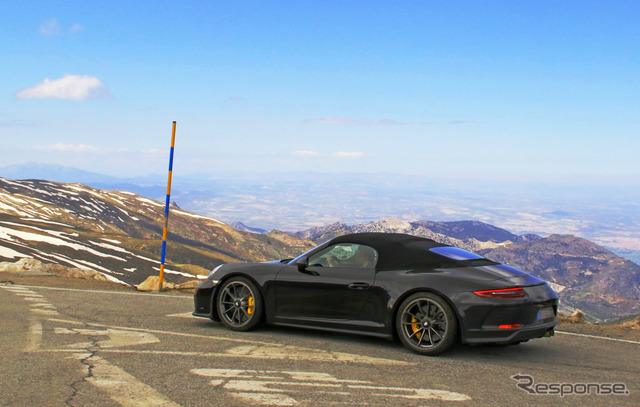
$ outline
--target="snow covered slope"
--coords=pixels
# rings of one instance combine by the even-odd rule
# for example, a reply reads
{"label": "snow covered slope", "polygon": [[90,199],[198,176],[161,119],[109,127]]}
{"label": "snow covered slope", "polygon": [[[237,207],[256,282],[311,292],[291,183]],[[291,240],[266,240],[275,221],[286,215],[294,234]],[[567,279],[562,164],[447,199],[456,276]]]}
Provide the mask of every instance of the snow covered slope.
{"label": "snow covered slope", "polygon": [[[20,258],[31,257],[47,262],[68,266],[95,270],[112,280],[128,284],[138,284],[150,275],[157,275],[159,271],[162,231],[164,220],[164,204],[127,191],[104,191],[77,184],[66,184],[36,180],[13,180],[0,178],[0,261],[16,261]],[[177,282],[207,274],[210,269],[223,262],[270,260],[294,256],[310,248],[313,244],[306,240],[277,232],[261,235],[238,231],[216,219],[187,212],[174,206],[170,213],[166,273],[167,280]]]}

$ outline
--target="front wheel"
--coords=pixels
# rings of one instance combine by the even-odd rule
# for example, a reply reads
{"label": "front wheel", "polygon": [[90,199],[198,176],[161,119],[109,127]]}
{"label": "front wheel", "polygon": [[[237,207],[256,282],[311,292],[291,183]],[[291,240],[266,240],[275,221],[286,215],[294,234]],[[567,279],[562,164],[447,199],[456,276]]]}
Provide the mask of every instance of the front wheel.
{"label": "front wheel", "polygon": [[247,279],[242,277],[235,277],[226,281],[220,289],[217,298],[217,309],[220,320],[227,328],[237,331],[248,331],[253,329],[260,323],[263,311],[263,304],[261,294],[259,290],[254,283]]}
{"label": "front wheel", "polygon": [[458,329],[456,316],[449,304],[439,296],[428,292],[420,292],[412,295],[405,299],[399,308],[396,319],[396,327],[398,335],[405,346],[416,353],[432,356],[440,354],[451,348],[455,341]]}

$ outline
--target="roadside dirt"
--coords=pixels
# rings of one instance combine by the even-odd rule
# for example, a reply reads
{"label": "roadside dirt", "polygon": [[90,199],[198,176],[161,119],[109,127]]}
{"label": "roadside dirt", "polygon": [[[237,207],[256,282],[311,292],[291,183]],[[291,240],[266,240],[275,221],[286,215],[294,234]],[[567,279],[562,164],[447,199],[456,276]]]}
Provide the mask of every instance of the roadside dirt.
{"label": "roadside dirt", "polygon": [[[58,275],[41,273],[37,272],[33,273],[27,272],[14,273],[10,272],[2,272],[0,275],[0,284],[14,284],[35,286],[56,287],[71,288],[93,290],[103,290],[122,291],[139,292],[133,287],[111,282],[63,277]],[[192,295],[192,292],[184,291],[171,290],[165,292],[178,295]]]}

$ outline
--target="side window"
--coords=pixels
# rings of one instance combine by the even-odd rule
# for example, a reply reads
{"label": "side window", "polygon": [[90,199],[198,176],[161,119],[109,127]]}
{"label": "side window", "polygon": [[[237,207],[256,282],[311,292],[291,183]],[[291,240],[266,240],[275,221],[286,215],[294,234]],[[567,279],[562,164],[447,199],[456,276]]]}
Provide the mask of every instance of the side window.
{"label": "side window", "polygon": [[346,243],[341,243],[329,247],[309,257],[309,266],[336,267],[369,268],[375,268],[377,261],[377,252],[371,247],[363,245]]}

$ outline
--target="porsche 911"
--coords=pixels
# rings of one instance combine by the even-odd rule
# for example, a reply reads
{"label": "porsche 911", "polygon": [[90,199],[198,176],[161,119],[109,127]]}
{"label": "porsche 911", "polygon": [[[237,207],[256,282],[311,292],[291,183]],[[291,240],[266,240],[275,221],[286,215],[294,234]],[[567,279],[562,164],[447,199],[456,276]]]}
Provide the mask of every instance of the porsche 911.
{"label": "porsche 911", "polygon": [[293,259],[259,263],[229,263],[218,266],[195,288],[193,316],[210,318],[235,331],[249,331],[264,323],[368,335],[400,340],[408,349],[423,355],[438,355],[448,350],[457,342],[465,344],[516,344],[536,338],[553,335],[558,305],[558,296],[546,282],[513,267],[493,261],[465,250],[416,236],[391,233],[357,233],[336,237]]}

